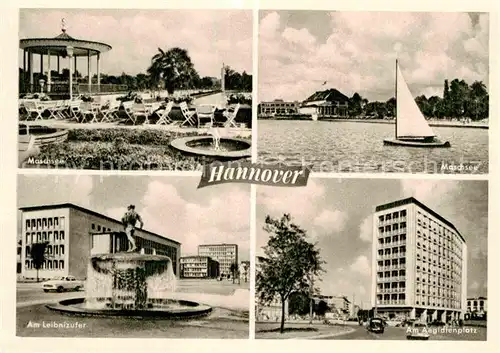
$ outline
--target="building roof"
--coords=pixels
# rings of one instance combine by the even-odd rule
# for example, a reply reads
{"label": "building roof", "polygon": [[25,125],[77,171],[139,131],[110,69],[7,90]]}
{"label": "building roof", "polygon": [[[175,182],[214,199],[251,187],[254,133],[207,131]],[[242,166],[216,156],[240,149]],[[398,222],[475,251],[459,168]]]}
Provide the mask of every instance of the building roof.
{"label": "building roof", "polygon": [[413,197],[408,198],[399,200],[391,202],[386,204],[380,205],[376,207],[376,212],[382,211],[396,207],[406,205],[411,203],[415,204],[426,211],[457,232],[457,233],[464,243],[466,242],[464,238],[458,230],[452,223],[436,212]]}
{"label": "building roof", "polygon": [[318,91],[306,99],[303,103],[305,103],[315,101],[324,101],[322,100],[331,101],[335,101],[344,102],[349,101],[349,98],[336,89],[331,88],[331,89],[326,90],[322,91]]}
{"label": "building roof", "polygon": [[[58,204],[54,204],[33,206],[20,207],[19,210],[24,212],[29,211],[47,210],[59,208],[71,208],[94,216],[103,218],[109,221],[118,223],[122,225],[122,222],[110,217],[94,211],[88,209],[71,203],[62,203]],[[149,235],[173,242],[177,244],[182,244],[179,242],[174,240],[152,232],[142,229],[141,231]]]}
{"label": "building roof", "polygon": [[238,247],[238,245],[236,244],[232,244],[221,243],[217,244],[201,244],[197,246],[199,247],[216,246],[234,246]]}

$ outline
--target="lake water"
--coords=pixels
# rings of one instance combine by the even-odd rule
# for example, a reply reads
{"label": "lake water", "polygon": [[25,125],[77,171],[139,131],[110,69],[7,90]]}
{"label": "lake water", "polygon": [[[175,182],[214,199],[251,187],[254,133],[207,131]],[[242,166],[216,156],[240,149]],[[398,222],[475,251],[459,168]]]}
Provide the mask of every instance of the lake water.
{"label": "lake water", "polygon": [[258,161],[264,163],[284,163],[288,165],[313,165],[314,172],[374,172],[441,173],[488,174],[488,129],[446,127],[432,127],[440,139],[451,143],[451,148],[416,148],[396,146],[383,146],[383,140],[394,138],[394,125],[388,124],[348,122],[273,120],[258,120]]}

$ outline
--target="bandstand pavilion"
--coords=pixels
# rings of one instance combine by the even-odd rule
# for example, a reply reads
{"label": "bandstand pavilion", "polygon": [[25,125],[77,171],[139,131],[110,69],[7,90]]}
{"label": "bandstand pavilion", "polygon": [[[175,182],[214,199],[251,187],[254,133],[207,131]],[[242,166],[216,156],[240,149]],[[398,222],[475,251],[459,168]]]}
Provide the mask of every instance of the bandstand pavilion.
{"label": "bandstand pavilion", "polygon": [[[74,92],[73,75],[77,70],[77,57],[87,57],[87,71],[88,79],[86,93],[97,93],[101,91],[100,82],[100,59],[102,53],[109,51],[113,47],[104,43],[72,38],[68,33],[67,34],[63,19],[62,24],[62,33],[53,38],[29,38],[20,40],[20,47],[23,51],[23,69],[24,73],[29,72],[23,78],[27,91],[33,93],[38,85],[34,81],[34,71],[33,58],[35,54],[40,56],[40,74],[44,75],[44,65],[45,57],[48,65],[47,70],[47,74],[46,90],[47,94],[69,94],[71,100]],[[68,60],[69,74],[69,82],[55,84],[51,79],[51,68],[52,57],[57,57],[57,72],[60,73],[60,59]],[[92,57],[96,58],[96,64],[97,83],[93,88],[92,84],[91,61]]]}

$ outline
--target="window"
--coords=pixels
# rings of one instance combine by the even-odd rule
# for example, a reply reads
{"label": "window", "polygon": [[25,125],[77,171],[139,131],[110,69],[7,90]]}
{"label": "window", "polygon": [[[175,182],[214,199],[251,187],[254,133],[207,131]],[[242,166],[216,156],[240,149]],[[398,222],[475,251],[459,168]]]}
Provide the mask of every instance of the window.
{"label": "window", "polygon": [[97,227],[97,229],[100,233],[101,229],[101,226],[99,225]]}
{"label": "window", "polygon": [[59,225],[59,219],[58,217],[54,217],[54,227],[58,227]]}
{"label": "window", "polygon": [[60,269],[64,269],[64,262],[65,261],[61,260],[59,262],[59,267]]}
{"label": "window", "polygon": [[48,224],[49,228],[52,228],[53,226],[53,218],[49,218],[48,220]]}
{"label": "window", "polygon": [[94,230],[96,229],[94,228],[96,228],[94,223],[91,224],[91,229]]}
{"label": "window", "polygon": [[63,255],[64,255],[64,245],[60,245],[60,254]]}
{"label": "window", "polygon": [[30,223],[31,225],[30,220],[26,220],[26,225],[25,226],[26,230],[30,229],[31,228],[30,225]]}
{"label": "window", "polygon": [[60,238],[63,242],[65,236],[65,232],[64,231],[60,231]]}

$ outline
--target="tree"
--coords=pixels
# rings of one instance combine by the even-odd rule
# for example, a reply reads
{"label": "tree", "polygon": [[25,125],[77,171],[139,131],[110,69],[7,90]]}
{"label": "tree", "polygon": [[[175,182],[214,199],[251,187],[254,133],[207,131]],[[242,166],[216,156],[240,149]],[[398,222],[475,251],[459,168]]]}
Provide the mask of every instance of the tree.
{"label": "tree", "polygon": [[288,306],[289,314],[294,314],[302,316],[308,314],[310,305],[309,301],[310,301],[308,293],[302,292],[292,292],[289,297]]}
{"label": "tree", "polygon": [[233,284],[234,282],[235,284],[235,279],[238,275],[238,264],[236,263],[232,263],[230,267],[230,271],[232,275]]}
{"label": "tree", "polygon": [[284,333],[285,313],[285,304],[292,292],[311,292],[312,279],[319,276],[322,271],[323,262],[320,257],[320,252],[316,245],[307,241],[306,231],[293,223],[290,214],[284,214],[279,220],[266,216],[264,229],[270,236],[267,245],[263,248],[265,256],[258,258],[260,263],[256,276],[256,287],[257,295],[261,303],[271,303],[277,296],[282,301],[280,333]]}
{"label": "tree", "polygon": [[199,76],[195,69],[190,57],[186,49],[176,47],[165,51],[158,47],[159,52],[152,57],[152,63],[147,71],[151,76],[153,83],[156,84],[163,81],[168,92],[170,94],[174,93],[175,89],[193,87],[193,82],[199,79]]}
{"label": "tree", "polygon": [[327,303],[323,300],[320,300],[315,307],[315,312],[317,315],[322,317],[326,315],[324,314],[331,308],[329,308]]}
{"label": "tree", "polygon": [[39,243],[34,243],[31,248],[31,256],[33,263],[33,265],[37,271],[37,282],[39,282],[39,269],[41,269],[44,262],[45,262],[46,258],[45,254],[47,247],[49,243],[47,242],[43,242]]}

